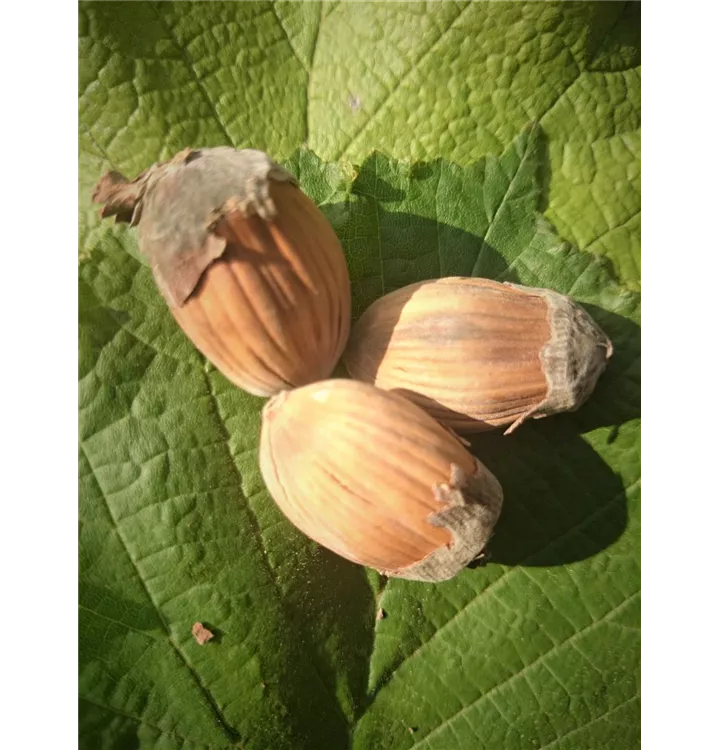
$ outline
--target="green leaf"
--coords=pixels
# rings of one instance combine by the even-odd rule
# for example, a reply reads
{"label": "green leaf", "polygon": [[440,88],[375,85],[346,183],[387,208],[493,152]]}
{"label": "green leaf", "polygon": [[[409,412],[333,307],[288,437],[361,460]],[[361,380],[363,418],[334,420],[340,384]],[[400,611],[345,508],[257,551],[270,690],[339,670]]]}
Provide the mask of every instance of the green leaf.
{"label": "green leaf", "polygon": [[[640,433],[638,251],[640,177],[636,10],[612,4],[184,3],[83,3],[80,7],[80,689],[81,748],[351,750],[638,747],[639,743]],[[266,493],[256,464],[261,401],[232,387],[183,337],[137,253],[134,230],[98,220],[87,193],[103,171],[112,167],[133,175],[183,147],[222,143],[263,148],[280,157],[331,221],[345,249],[352,279],[354,316],[384,292],[425,278],[471,274],[557,289],[582,302],[614,341],[615,354],[594,395],[580,411],[525,424],[514,435],[486,434],[472,440],[472,449],[501,480],[507,498],[486,565],[437,585],[383,579],[316,546],[288,524]],[[216,635],[203,646],[190,631],[200,621]]]}
{"label": "green leaf", "polygon": [[[635,290],[640,284],[640,3],[628,2],[531,3],[258,3],[80,3],[80,147],[83,166],[97,159],[133,174],[185,147],[229,144],[262,148],[283,159],[305,142],[325,160],[362,162],[374,149],[398,159],[416,161],[442,157],[466,166],[487,154],[501,152],[531,119],[542,123],[550,139],[550,157],[546,168],[548,215],[563,235],[583,250],[610,258],[620,282]],[[93,219],[81,219],[81,248],[86,249]],[[81,215],[89,212],[86,190],[81,197]]]}

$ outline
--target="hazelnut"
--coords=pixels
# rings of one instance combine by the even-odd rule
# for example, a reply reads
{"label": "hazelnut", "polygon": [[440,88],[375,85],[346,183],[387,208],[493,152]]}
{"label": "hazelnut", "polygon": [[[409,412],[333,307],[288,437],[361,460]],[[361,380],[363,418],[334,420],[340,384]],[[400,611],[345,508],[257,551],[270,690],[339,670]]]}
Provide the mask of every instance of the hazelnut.
{"label": "hazelnut", "polygon": [[452,577],[484,550],[501,510],[503,496],[499,482],[464,446],[460,440],[413,403],[395,394],[355,381],[341,379],[320,382],[274,396],[264,407],[260,443],[260,469],[272,497],[290,521],[312,539],[351,561],[375,568],[385,575],[424,581],[441,581]]}
{"label": "hazelnut", "polygon": [[297,186],[294,177],[258,150],[221,147],[183,151],[167,162],[155,164],[131,182],[114,171],[105,175],[94,190],[93,199],[105,205],[100,213],[138,226],[139,250],[148,258],[157,284],[179,325],[202,353],[232,382],[252,394],[266,396],[330,376],[349,337],[350,287],[345,259],[339,242],[325,216]]}
{"label": "hazelnut", "polygon": [[557,292],[476,278],[455,277],[417,283],[385,295],[370,306],[355,325],[344,357],[350,376],[406,396],[444,424],[460,432],[475,432],[506,425],[508,434],[525,420],[577,409],[589,397],[612,352],[611,342],[581,306]]}

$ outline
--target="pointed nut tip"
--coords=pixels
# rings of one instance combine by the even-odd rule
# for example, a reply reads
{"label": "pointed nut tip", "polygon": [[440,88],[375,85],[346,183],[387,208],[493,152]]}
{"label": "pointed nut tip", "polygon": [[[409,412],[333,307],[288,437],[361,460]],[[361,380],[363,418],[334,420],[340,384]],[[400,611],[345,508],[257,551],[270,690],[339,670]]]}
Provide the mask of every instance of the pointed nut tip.
{"label": "pointed nut tip", "polygon": [[188,147],[178,152],[171,158],[170,163],[175,164],[180,164],[185,163],[191,161],[195,154],[197,153],[196,150],[190,147]]}
{"label": "pointed nut tip", "polygon": [[92,191],[91,198],[93,203],[106,203],[111,194],[111,191],[118,185],[128,184],[130,182],[120,173],[113,170],[108,170],[97,182]]}

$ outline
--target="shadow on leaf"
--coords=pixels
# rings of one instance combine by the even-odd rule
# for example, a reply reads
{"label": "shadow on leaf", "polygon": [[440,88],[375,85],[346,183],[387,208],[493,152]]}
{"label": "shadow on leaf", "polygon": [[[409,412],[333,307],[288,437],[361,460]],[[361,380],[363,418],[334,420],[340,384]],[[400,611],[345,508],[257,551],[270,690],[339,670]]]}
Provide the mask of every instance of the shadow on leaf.
{"label": "shadow on leaf", "polygon": [[548,419],[524,425],[515,433],[506,437],[499,433],[488,433],[475,437],[471,442],[471,450],[499,478],[504,490],[504,507],[493,537],[488,546],[492,562],[509,565],[546,566],[562,565],[591,557],[618,539],[626,527],[627,519],[626,500],[622,481],[570,424],[553,422]]}
{"label": "shadow on leaf", "polygon": [[[586,303],[585,308],[613,340],[615,352],[592,397],[577,412],[529,421],[508,437],[500,429],[471,437],[471,451],[495,473],[504,488],[505,506],[490,546],[491,562],[510,565],[547,566],[560,565],[592,557],[618,539],[627,525],[627,510],[623,483],[581,435],[606,425],[616,427],[639,416],[637,361],[640,348],[640,328],[626,317]],[[356,203],[323,206],[345,248],[353,285],[354,319],[358,318],[370,304],[384,294],[411,283],[446,276],[478,276],[522,283],[500,252],[484,238],[432,219],[391,209],[394,202],[408,197],[374,175],[370,160],[363,167],[365,184],[355,187]],[[435,163],[413,167],[412,179],[430,179],[437,167]],[[387,325],[387,346],[392,326]]]}

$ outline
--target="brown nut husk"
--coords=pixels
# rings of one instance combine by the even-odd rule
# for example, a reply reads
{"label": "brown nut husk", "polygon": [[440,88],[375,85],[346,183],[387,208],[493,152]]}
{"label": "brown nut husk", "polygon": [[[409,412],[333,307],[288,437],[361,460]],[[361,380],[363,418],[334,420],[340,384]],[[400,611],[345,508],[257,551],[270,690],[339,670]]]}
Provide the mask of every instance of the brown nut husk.
{"label": "brown nut husk", "polygon": [[294,177],[259,150],[221,147],[183,151],[167,162],[154,165],[131,182],[114,171],[105,175],[95,189],[93,200],[105,204],[100,214],[138,226],[139,249],[149,260],[157,284],[179,325],[202,353],[232,382],[252,394],[266,396],[330,376],[348,339],[350,318],[350,285],[345,259],[339,242],[325,216],[297,186]]}
{"label": "brown nut husk", "polygon": [[385,575],[423,581],[439,581],[451,578],[483,551],[501,511],[503,496],[498,480],[468,452],[459,439],[414,404],[397,395],[360,382],[340,379],[321,382],[275,396],[264,407],[260,445],[260,469],[270,493],[287,518],[309,537],[347,559],[377,569]]}
{"label": "brown nut husk", "polygon": [[437,419],[458,432],[475,432],[508,425],[507,435],[528,419],[577,409],[590,396],[613,351],[611,341],[583,309],[567,297],[553,291],[475,278],[453,277],[413,284],[384,296],[369,307],[353,329],[344,357],[350,376],[385,389],[394,390],[417,404]]}

